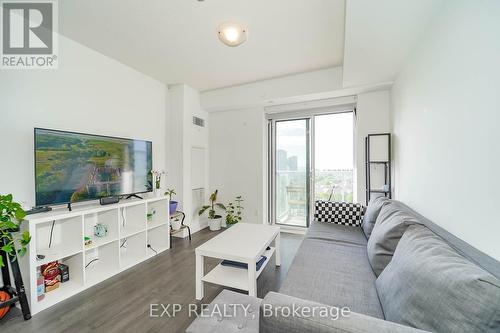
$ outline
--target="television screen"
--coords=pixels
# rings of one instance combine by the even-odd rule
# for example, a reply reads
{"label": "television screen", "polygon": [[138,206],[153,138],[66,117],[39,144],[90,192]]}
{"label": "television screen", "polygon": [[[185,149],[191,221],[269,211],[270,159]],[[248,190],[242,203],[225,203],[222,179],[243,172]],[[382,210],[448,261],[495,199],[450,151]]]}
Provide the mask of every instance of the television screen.
{"label": "television screen", "polygon": [[152,190],[152,143],[148,141],[135,140],[95,135],[35,128],[35,172],[36,206],[51,205],[97,199],[108,196],[117,196],[148,192]]}

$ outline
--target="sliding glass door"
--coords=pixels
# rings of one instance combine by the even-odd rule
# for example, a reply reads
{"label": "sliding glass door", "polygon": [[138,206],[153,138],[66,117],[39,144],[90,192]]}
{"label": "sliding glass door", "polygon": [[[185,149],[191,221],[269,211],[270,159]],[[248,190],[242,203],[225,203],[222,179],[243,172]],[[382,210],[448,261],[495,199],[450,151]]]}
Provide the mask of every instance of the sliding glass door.
{"label": "sliding glass door", "polygon": [[275,168],[274,172],[275,186],[275,223],[280,224],[303,227],[307,227],[309,223],[310,179],[310,142],[309,135],[310,119],[294,119],[292,120],[283,120],[275,122],[275,149],[274,154]]}
{"label": "sliding glass door", "polygon": [[269,223],[299,227],[308,227],[313,217],[314,201],[321,200],[353,202],[354,190],[354,115],[352,111],[343,112],[315,114],[304,114],[303,116],[285,117],[269,120],[269,171],[268,175],[269,183]]}

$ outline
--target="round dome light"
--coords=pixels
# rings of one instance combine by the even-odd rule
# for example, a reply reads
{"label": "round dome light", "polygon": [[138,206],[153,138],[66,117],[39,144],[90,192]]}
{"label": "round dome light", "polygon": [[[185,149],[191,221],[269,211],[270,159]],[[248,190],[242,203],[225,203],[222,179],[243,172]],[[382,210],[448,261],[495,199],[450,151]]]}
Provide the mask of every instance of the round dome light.
{"label": "round dome light", "polygon": [[217,30],[218,36],[221,41],[228,46],[234,47],[240,45],[247,40],[247,36],[246,29],[242,25],[235,23],[224,23],[219,26]]}

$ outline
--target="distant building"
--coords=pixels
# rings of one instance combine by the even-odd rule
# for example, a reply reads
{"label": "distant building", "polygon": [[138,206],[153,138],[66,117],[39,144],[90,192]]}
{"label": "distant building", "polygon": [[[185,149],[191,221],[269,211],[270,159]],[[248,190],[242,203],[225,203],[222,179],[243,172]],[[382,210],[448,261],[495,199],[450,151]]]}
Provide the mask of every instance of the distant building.
{"label": "distant building", "polygon": [[276,153],[276,167],[277,171],[286,171],[288,168],[288,163],[287,152],[284,150],[278,149]]}
{"label": "distant building", "polygon": [[298,169],[298,157],[296,156],[292,156],[288,158],[288,167],[290,171],[297,171]]}

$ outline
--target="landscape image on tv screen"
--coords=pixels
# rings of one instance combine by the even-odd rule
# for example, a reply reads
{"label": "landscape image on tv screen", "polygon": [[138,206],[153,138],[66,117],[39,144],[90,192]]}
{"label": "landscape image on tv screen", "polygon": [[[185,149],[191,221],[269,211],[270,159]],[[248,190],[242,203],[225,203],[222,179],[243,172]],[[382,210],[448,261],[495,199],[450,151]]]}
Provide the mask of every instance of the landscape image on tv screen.
{"label": "landscape image on tv screen", "polygon": [[152,143],[147,141],[125,139],[43,129],[35,129],[35,164],[36,202],[37,206],[90,200],[108,196],[130,194],[146,192],[152,190]]}

